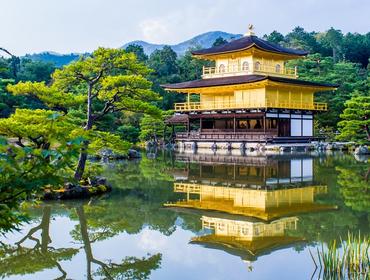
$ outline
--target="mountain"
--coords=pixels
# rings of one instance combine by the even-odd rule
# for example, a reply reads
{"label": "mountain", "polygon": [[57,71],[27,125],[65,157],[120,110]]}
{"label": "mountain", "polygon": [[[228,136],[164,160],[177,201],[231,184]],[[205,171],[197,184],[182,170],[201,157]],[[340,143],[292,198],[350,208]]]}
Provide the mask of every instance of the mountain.
{"label": "mountain", "polygon": [[25,55],[25,58],[28,58],[37,61],[49,62],[53,63],[56,67],[60,67],[64,65],[68,64],[72,61],[78,58],[81,54],[74,53],[68,54],[61,54],[54,52],[41,52],[43,53],[29,54]]}
{"label": "mountain", "polygon": [[[178,44],[172,45],[168,45],[179,55],[183,55],[189,48],[196,47],[207,48],[211,47],[214,42],[218,37],[222,37],[224,39],[228,41],[242,37],[242,34],[233,34],[225,32],[219,31],[212,31],[205,33],[201,34]],[[163,48],[164,44],[154,44],[143,41],[132,41],[122,46],[122,48],[126,48],[129,45],[136,44],[142,46],[146,54],[150,55],[154,50]]]}
{"label": "mountain", "polygon": [[[220,37],[228,41],[239,38],[243,35],[237,34],[233,34],[225,32],[219,31],[214,31],[201,34],[183,42],[173,45],[169,45],[178,55],[182,55],[190,48],[195,47],[206,48],[211,47],[215,40]],[[81,55],[88,55],[87,54],[70,53],[72,54],[61,54],[49,51],[45,52],[38,53],[32,54],[27,54],[25,57],[33,60],[46,62],[50,62],[54,63],[56,67],[60,67],[67,64],[76,59]],[[166,44],[154,44],[143,41],[132,41],[122,46],[121,48],[126,48],[128,45],[135,44],[142,46],[146,54],[150,55],[154,50],[163,48]]]}

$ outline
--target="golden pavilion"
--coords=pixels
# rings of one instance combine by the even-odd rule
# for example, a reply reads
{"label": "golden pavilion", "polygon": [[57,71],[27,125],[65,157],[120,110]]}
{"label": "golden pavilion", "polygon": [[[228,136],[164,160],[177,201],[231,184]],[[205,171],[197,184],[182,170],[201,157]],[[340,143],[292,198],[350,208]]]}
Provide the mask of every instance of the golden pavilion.
{"label": "golden pavilion", "polygon": [[238,217],[226,217],[216,215],[212,216],[201,216],[202,228],[212,230],[213,233],[191,238],[191,243],[195,244],[199,244],[209,248],[219,249],[240,257],[245,261],[251,261],[255,260],[260,256],[275,250],[291,246],[305,240],[304,237],[296,236],[298,217],[287,217],[276,220],[269,223],[258,221],[250,220]]}
{"label": "golden pavilion", "polygon": [[[175,104],[175,115],[166,122],[171,125],[184,125],[186,131],[175,133],[174,140],[185,145],[200,144],[207,147],[214,145],[221,147],[236,148],[247,145],[283,143],[310,143],[315,140],[313,131],[314,115],[319,112],[327,110],[327,104],[315,102],[314,96],[315,92],[332,90],[336,89],[336,85],[306,81],[299,79],[298,67],[290,68],[285,65],[287,61],[304,57],[309,53],[304,51],[286,48],[258,38],[253,32],[254,27],[250,26],[249,31],[241,38],[219,46],[193,51],[192,55],[196,58],[213,61],[214,67],[203,67],[202,79],[173,84],[162,85],[168,91],[187,94],[186,102]],[[194,99],[191,95],[197,95],[196,102],[190,101]]]}
{"label": "golden pavilion", "polygon": [[[306,241],[304,237],[299,236],[299,215],[337,209],[336,205],[327,204],[321,200],[328,191],[328,187],[316,181],[314,174],[314,157],[306,154],[236,157],[228,156],[229,162],[220,162],[217,155],[207,155],[179,154],[176,159],[185,163],[181,168],[175,168],[171,171],[174,178],[173,192],[182,195],[178,200],[163,205],[176,211],[189,212],[199,215],[204,233],[191,239],[191,243],[200,244],[209,248],[219,249],[240,257],[245,261],[252,261],[263,255],[279,249],[292,246],[298,242]],[[197,161],[193,162],[195,156],[197,156]]]}

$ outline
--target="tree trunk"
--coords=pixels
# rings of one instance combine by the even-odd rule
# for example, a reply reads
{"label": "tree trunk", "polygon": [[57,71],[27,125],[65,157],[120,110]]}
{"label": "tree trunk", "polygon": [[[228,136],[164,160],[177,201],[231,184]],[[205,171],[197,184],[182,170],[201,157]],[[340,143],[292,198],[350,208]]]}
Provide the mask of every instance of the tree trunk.
{"label": "tree trunk", "polygon": [[332,49],[333,63],[336,63],[336,55],[337,57],[336,50],[336,49],[333,45]]}
{"label": "tree trunk", "polygon": [[365,129],[367,136],[367,140],[369,140],[370,142],[370,127],[367,125],[365,125]]}
{"label": "tree trunk", "polygon": [[46,254],[48,250],[48,246],[51,241],[51,239],[49,233],[50,224],[51,212],[51,206],[44,206],[43,211],[43,215],[41,223],[42,228],[41,237],[41,252],[45,254]]}
{"label": "tree trunk", "polygon": [[84,129],[86,130],[90,130],[92,127],[93,118],[92,117],[92,90],[93,86],[94,85],[90,84],[88,86],[88,90],[87,107],[87,119],[86,124]]}
{"label": "tree trunk", "polygon": [[75,208],[79,219],[80,227],[80,231],[82,239],[84,245],[84,249],[86,257],[87,265],[87,279],[92,279],[91,272],[91,265],[93,258],[91,243],[89,238],[87,225],[87,221],[84,210],[82,205],[79,206]]}
{"label": "tree trunk", "polygon": [[[78,164],[75,172],[74,177],[77,180],[81,180],[84,173],[87,159],[87,151],[89,143],[88,141],[84,141],[81,150],[79,157]],[[84,128],[86,130],[91,130],[93,124],[92,111],[92,89],[93,85],[90,83],[88,86],[87,110],[86,123],[86,124]]]}
{"label": "tree trunk", "polygon": [[74,175],[74,179],[79,181],[80,180],[81,180],[84,173],[87,159],[87,155],[88,141],[84,141],[81,150],[79,157],[78,164]]}

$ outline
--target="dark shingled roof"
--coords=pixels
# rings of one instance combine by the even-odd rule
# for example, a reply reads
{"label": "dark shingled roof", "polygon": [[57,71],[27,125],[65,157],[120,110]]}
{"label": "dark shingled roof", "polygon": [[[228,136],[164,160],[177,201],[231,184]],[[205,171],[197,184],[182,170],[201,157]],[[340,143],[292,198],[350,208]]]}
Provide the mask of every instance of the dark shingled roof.
{"label": "dark shingled roof", "polygon": [[261,39],[256,36],[252,35],[253,36],[245,36],[239,39],[237,39],[223,45],[200,50],[192,51],[192,55],[208,55],[229,52],[238,51],[248,49],[254,46],[257,48],[267,51],[272,52],[289,55],[304,56],[308,54],[308,52],[301,50],[292,49],[286,48],[270,42]]}
{"label": "dark shingled roof", "polygon": [[241,84],[257,82],[265,80],[269,80],[271,81],[292,84],[296,85],[309,86],[315,86],[335,88],[339,85],[324,83],[319,83],[301,80],[277,77],[264,75],[241,75],[239,76],[235,76],[216,78],[201,79],[197,80],[179,83],[162,85],[163,88],[168,89],[181,89],[198,88],[214,86],[221,86]]}
{"label": "dark shingled roof", "polygon": [[187,123],[189,120],[189,116],[186,114],[178,114],[174,115],[165,121],[165,123],[170,124],[176,124]]}

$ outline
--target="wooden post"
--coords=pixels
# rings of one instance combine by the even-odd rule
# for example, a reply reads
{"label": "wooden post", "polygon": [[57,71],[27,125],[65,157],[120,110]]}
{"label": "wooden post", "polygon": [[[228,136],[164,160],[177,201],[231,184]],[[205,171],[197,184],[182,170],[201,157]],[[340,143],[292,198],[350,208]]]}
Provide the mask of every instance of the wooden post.
{"label": "wooden post", "polygon": [[187,124],[187,136],[189,139],[190,131],[190,119],[188,119]]}
{"label": "wooden post", "polygon": [[236,129],[236,118],[234,113],[233,124],[233,131],[235,135]]}
{"label": "wooden post", "polygon": [[187,104],[188,102],[187,106],[189,110],[190,108],[190,94],[188,91],[187,98]]}
{"label": "wooden post", "polygon": [[166,139],[166,137],[167,125],[164,126],[163,135],[163,145],[165,145]]}

